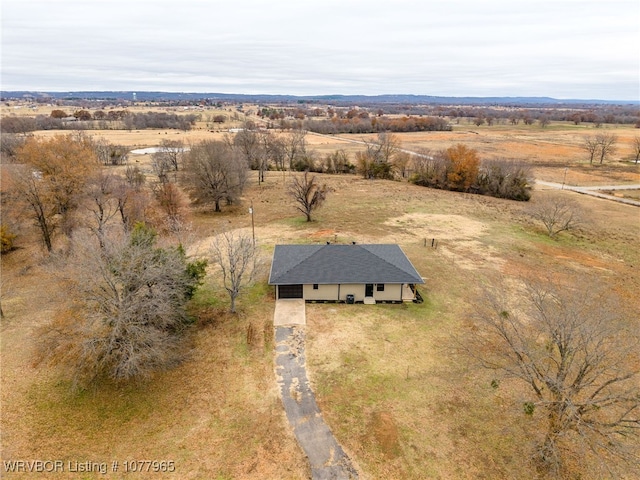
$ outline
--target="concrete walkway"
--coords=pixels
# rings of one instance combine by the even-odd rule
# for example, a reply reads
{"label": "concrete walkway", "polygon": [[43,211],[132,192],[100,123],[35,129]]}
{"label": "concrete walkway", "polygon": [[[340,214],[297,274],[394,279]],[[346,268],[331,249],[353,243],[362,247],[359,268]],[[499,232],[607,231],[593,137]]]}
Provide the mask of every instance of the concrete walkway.
{"label": "concrete walkway", "polygon": [[307,377],[305,363],[305,339],[304,326],[293,325],[276,326],[276,376],[287,418],[301,447],[309,459],[313,480],[342,480],[357,479],[358,475],[350,460],[337,442],[329,428],[323,420]]}
{"label": "concrete walkway", "polygon": [[306,325],[306,314],[305,301],[302,299],[278,299],[276,303],[274,315],[274,326],[293,325]]}

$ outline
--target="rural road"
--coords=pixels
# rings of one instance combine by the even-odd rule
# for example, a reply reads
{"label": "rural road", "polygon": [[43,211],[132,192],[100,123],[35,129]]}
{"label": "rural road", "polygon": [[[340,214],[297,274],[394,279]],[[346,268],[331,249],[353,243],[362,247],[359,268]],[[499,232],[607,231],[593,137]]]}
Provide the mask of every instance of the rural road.
{"label": "rural road", "polygon": [[[640,201],[610,195],[600,192],[602,191],[625,190],[640,190],[640,184],[626,185],[618,185],[596,186],[585,187],[573,186],[558,183],[536,180],[535,184],[551,188],[568,190],[604,199],[635,206],[640,206]],[[328,135],[311,132],[307,132],[317,136],[326,137],[352,143],[367,145],[367,142],[343,137],[335,135]],[[421,157],[425,155],[410,150],[400,149],[401,153],[402,152]]]}
{"label": "rural road", "polygon": [[299,443],[309,460],[313,480],[342,480],[357,479],[358,475],[350,460],[336,440],[331,431],[324,421],[317,405],[314,394],[310,387],[305,367],[305,343],[304,326],[294,325],[276,326],[276,374],[287,418]]}
{"label": "rural road", "polygon": [[600,191],[629,190],[640,190],[640,184],[624,185],[616,185],[596,186],[582,187],[544,181],[536,180],[534,184],[556,189],[568,190],[605,199],[636,206],[640,206],[640,201],[624,198],[614,196],[603,193]]}
{"label": "rural road", "polygon": [[[552,188],[568,190],[600,198],[636,206],[640,206],[640,201],[618,197],[599,192],[601,191],[625,190],[640,190],[640,184],[628,185],[619,185],[597,186],[586,187],[572,186],[564,184],[536,180],[535,184]],[[342,137],[338,135],[329,135],[312,132],[307,132],[317,136],[330,138],[363,145],[368,145],[365,141]],[[421,157],[425,155],[410,150],[400,149],[401,153],[402,152]]]}

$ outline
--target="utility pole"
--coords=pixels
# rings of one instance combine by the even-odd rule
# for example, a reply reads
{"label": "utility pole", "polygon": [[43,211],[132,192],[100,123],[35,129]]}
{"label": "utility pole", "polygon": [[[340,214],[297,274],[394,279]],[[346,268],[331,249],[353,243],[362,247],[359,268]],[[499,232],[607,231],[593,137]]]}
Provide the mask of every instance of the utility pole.
{"label": "utility pole", "polygon": [[254,218],[254,214],[253,203],[251,199],[251,205],[249,209],[249,212],[251,215],[252,232],[253,246],[255,249],[255,233]]}
{"label": "utility pole", "polygon": [[564,187],[566,181],[566,177],[568,169],[568,167],[565,167],[564,175],[562,185],[561,191],[562,190],[564,189]]}

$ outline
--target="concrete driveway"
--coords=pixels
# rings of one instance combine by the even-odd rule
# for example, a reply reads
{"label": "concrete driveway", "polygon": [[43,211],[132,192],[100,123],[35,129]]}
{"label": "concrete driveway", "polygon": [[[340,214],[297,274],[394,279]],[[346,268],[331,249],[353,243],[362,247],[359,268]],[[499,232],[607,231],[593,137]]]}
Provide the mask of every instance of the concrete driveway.
{"label": "concrete driveway", "polygon": [[276,301],[274,317],[274,326],[299,325],[306,325],[305,301],[302,299],[280,299]]}
{"label": "concrete driveway", "polygon": [[306,373],[305,340],[305,327],[290,325],[276,327],[276,377],[287,418],[299,444],[307,456],[311,468],[312,480],[358,480],[358,474],[351,461],[339,444],[324,420],[317,404]]}

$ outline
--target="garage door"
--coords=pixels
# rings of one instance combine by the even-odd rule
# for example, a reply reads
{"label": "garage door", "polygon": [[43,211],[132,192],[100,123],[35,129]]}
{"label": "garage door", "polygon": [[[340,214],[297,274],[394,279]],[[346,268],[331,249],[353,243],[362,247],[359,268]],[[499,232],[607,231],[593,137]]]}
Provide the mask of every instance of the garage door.
{"label": "garage door", "polygon": [[302,283],[297,285],[278,285],[278,291],[279,293],[278,298],[282,299],[293,298],[303,298],[303,287]]}

